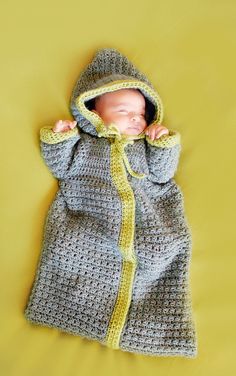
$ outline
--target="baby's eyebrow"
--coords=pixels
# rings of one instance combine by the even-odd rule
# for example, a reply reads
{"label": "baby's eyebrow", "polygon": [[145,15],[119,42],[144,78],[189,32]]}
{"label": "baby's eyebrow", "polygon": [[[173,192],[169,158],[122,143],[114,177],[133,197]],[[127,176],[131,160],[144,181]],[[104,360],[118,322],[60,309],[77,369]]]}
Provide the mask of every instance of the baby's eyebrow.
{"label": "baby's eyebrow", "polygon": [[[126,105],[130,105],[129,104],[124,102],[124,103],[115,104],[111,107],[116,107],[114,108]],[[142,106],[143,111],[145,108],[145,106]]]}
{"label": "baby's eyebrow", "polygon": [[127,103],[123,102],[125,103],[114,104],[113,107],[117,107],[125,105],[127,105]]}

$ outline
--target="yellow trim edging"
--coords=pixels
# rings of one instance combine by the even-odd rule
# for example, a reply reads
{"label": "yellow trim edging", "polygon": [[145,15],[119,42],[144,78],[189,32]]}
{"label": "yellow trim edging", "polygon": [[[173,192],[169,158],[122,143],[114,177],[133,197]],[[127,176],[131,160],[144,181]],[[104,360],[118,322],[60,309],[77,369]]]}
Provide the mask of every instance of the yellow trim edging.
{"label": "yellow trim edging", "polygon": [[128,312],[132,295],[132,288],[137,262],[135,253],[133,247],[135,223],[135,200],[133,191],[128,182],[122,155],[121,151],[117,147],[115,142],[111,142],[111,172],[114,183],[116,186],[121,199],[122,207],[122,220],[119,241],[119,248],[122,254],[123,261],[122,262],[122,270],[120,284],[116,303],[110,320],[106,340],[106,345],[115,349],[119,349],[119,342],[121,334]]}
{"label": "yellow trim edging", "polygon": [[160,138],[152,140],[149,136],[146,136],[146,140],[150,145],[159,147],[164,148],[172,147],[177,144],[180,144],[181,140],[181,136],[179,132],[174,130],[169,130],[169,134],[165,134],[160,137]]}
{"label": "yellow trim edging", "polygon": [[128,312],[132,295],[132,289],[136,266],[133,262],[123,260],[122,264],[122,268],[121,279],[119,288],[118,295],[114,310],[111,318],[109,324],[106,340],[106,345],[114,349],[119,349],[119,344],[120,338],[125,322]]}
{"label": "yellow trim edging", "polygon": [[46,143],[51,144],[55,144],[62,141],[69,139],[71,137],[75,136],[79,134],[79,130],[77,126],[74,128],[70,130],[63,132],[55,132],[52,130],[53,126],[45,126],[40,129],[40,140]]}

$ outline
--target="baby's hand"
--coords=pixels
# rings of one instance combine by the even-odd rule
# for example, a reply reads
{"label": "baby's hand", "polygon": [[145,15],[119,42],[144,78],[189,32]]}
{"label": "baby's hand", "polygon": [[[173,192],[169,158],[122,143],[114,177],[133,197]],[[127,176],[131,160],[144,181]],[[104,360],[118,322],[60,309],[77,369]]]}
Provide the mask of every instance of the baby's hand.
{"label": "baby's hand", "polygon": [[169,130],[167,128],[160,124],[155,123],[150,125],[145,129],[145,134],[148,135],[151,140],[155,140],[153,139],[158,138],[165,134],[169,134]]}
{"label": "baby's hand", "polygon": [[76,126],[77,122],[78,121],[62,120],[58,120],[55,124],[53,128],[51,129],[55,132],[65,132],[72,129]]}

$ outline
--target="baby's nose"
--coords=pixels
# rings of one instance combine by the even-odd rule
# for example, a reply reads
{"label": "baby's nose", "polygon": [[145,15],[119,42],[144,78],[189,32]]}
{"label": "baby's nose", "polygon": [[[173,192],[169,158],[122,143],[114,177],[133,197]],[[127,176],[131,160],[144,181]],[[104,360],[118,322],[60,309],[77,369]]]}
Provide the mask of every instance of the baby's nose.
{"label": "baby's nose", "polygon": [[138,114],[135,114],[131,115],[131,120],[134,121],[132,120],[137,121],[139,120],[139,115]]}

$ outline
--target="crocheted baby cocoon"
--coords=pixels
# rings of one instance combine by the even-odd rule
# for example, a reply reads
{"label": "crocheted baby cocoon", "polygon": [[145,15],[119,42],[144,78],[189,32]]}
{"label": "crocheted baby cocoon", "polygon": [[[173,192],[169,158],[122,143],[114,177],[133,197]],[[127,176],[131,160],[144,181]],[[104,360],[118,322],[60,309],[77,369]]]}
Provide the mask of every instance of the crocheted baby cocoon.
{"label": "crocheted baby cocoon", "polygon": [[197,357],[197,344],[195,324],[192,312],[189,273],[192,244],[191,234],[184,211],[183,194],[174,179],[178,164],[181,147],[181,138],[178,131],[169,128],[169,134],[153,140],[143,132],[136,136],[121,134],[115,124],[104,124],[100,116],[91,110],[95,96],[125,88],[136,88],[144,95],[149,123],[161,123],[163,116],[163,106],[159,95],[146,76],[142,73],[122,54],[114,48],[104,48],[97,51],[89,65],[83,70],[75,84],[70,101],[71,114],[77,122],[76,127],[68,131],[56,133],[52,131],[53,124],[40,128],[40,147],[42,157],[53,175],[58,181],[58,189],[50,206],[45,220],[43,242],[35,277],[24,313],[27,320],[34,324],[56,328],[61,331],[96,341],[111,348],[145,355]]}

